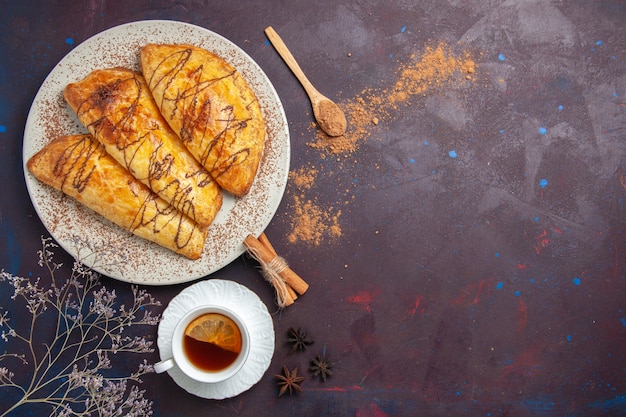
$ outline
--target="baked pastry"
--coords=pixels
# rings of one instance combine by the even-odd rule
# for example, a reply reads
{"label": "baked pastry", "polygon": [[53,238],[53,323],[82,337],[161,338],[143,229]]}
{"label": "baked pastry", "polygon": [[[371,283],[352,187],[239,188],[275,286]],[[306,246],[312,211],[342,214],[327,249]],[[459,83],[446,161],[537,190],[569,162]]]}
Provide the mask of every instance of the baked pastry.
{"label": "baked pastry", "polygon": [[211,174],[221,187],[236,196],[242,196],[248,193],[258,169],[266,136],[265,123],[257,97],[239,72],[220,57],[204,49],[190,45],[148,44],[141,49],[141,61],[142,71],[161,113],[189,150]]}
{"label": "baked pastry", "polygon": [[124,68],[97,69],[78,82],[68,84],[64,91],[65,98],[80,120],[94,137],[105,147],[106,151],[136,178],[169,203],[202,226],[208,226],[214,219],[222,204],[221,190],[208,172],[196,161],[160,114],[141,73]]}
{"label": "baked pastry", "polygon": [[190,259],[197,259],[201,256],[208,229],[200,226],[157,195],[135,178],[106,152],[103,146],[89,134],[58,137],[28,160],[27,168],[37,179],[67,194],[112,222],[136,235],[149,240],[183,255]]}

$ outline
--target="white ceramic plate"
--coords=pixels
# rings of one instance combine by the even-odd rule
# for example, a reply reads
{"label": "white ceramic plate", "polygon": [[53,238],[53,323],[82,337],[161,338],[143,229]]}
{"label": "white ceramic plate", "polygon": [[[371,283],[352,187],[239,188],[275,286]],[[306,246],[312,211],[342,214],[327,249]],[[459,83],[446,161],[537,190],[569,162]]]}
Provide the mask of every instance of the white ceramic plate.
{"label": "white ceramic plate", "polygon": [[248,327],[251,341],[249,357],[240,371],[232,377],[220,383],[201,383],[190,378],[181,371],[175,367],[167,371],[174,381],[188,392],[203,398],[214,399],[222,399],[235,396],[249,389],[260,380],[268,368],[274,352],[274,345],[275,339],[272,319],[265,305],[256,294],[244,286],[232,281],[215,279],[198,282],[188,287],[172,299],[163,313],[161,321],[159,325],[157,342],[161,360],[172,357],[171,338],[175,327],[179,320],[190,310],[196,307],[209,304],[218,304],[236,312]]}
{"label": "white ceramic plate", "polygon": [[[127,282],[152,285],[165,285],[190,281],[210,274],[230,263],[245,251],[243,241],[249,233],[258,235],[266,228],[279,206],[287,181],[290,155],[289,130],[283,107],[273,86],[259,66],[241,49],[221,36],[201,27],[174,21],[141,21],[115,27],[94,36],[79,45],[60,61],[45,80],[34,100],[26,123],[23,148],[24,169],[28,191],[37,213],[48,231],[67,252],[88,266],[105,275]],[[56,136],[87,132],[63,98],[63,89],[69,82],[78,81],[95,69],[122,66],[140,70],[139,51],[147,43],[189,43],[209,50],[219,55],[236,68],[249,83],[258,97],[266,122],[268,134],[263,157],[254,183],[248,195],[238,200],[225,193],[223,205],[210,229],[203,255],[199,260],[192,261],[150,242],[134,236],[59,192],[39,182],[26,169],[27,160]]]}

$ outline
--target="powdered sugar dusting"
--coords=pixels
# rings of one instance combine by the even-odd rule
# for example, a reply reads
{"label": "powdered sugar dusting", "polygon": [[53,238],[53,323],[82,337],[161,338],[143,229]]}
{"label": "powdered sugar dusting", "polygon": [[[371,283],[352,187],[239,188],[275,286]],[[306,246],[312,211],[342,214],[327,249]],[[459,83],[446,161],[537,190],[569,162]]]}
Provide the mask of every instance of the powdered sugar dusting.
{"label": "powdered sugar dusting", "polygon": [[140,48],[147,43],[187,43],[207,49],[222,57],[238,70],[251,86],[258,98],[265,118],[268,136],[258,173],[249,193],[241,199],[225,194],[222,208],[210,228],[203,255],[200,260],[192,261],[133,235],[96,214],[60,192],[40,183],[24,168],[28,190],[38,215],[50,233],[65,250],[102,274],[128,282],[152,285],[165,285],[190,281],[212,273],[230,263],[245,251],[243,241],[249,233],[258,235],[266,228],[279,206],[288,178],[290,151],[288,126],[281,102],[272,84],[257,64],[241,49],[221,36],[201,27],[174,21],[140,21],[112,28],[85,41],[68,54],[54,69],[42,85],[32,105],[25,128],[23,155],[24,163],[51,140],[61,135],[87,132],[63,99],[63,89],[68,83],[80,80],[95,69],[121,66],[140,71],[139,54]]}

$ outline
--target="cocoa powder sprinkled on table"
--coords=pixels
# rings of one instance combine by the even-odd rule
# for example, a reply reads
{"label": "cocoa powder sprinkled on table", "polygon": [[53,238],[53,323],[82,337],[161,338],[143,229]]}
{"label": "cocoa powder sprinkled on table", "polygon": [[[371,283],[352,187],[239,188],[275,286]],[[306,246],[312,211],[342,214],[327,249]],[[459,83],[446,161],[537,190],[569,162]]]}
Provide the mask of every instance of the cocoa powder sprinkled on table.
{"label": "cocoa powder sprinkled on table", "polygon": [[355,97],[338,103],[339,107],[345,112],[348,120],[347,132],[341,137],[330,137],[320,130],[316,130],[315,141],[307,144],[311,147],[336,154],[341,153],[351,153],[358,149],[359,144],[371,136],[375,129],[393,122],[393,113],[402,106],[408,106],[411,99],[442,89],[457,89],[468,83],[475,81],[477,65],[469,51],[456,52],[453,47],[443,42],[427,45],[420,55],[412,55],[410,61],[399,65],[393,85],[385,88],[367,88]]}
{"label": "cocoa powder sprinkled on table", "polygon": [[308,199],[303,195],[296,195],[293,199],[293,222],[291,231],[287,238],[290,243],[301,241],[307,242],[315,246],[319,246],[322,242],[328,238],[337,238],[342,235],[339,219],[341,215],[341,210],[334,213],[330,210],[322,208],[312,200]]}
{"label": "cocoa powder sprinkled on table", "polygon": [[[345,134],[337,137],[329,137],[312,122],[309,130],[314,132],[315,140],[306,144],[310,147],[321,151],[320,155],[323,160],[334,154],[342,162],[359,148],[359,145],[386,126],[394,122],[396,112],[414,104],[414,100],[418,100],[428,94],[447,89],[457,90],[465,87],[476,80],[476,64],[470,52],[465,51],[457,52],[451,45],[442,42],[427,45],[419,55],[411,56],[408,62],[399,65],[390,86],[383,88],[365,88],[357,96],[336,103],[346,114],[348,125]],[[314,187],[318,179],[319,171],[310,165],[290,172],[289,179],[297,188],[290,204],[291,212],[291,230],[288,236],[289,243],[301,241],[317,246],[326,240],[330,240],[343,236],[340,224],[341,211],[334,212],[331,208],[321,207],[311,195],[315,192]],[[350,191],[341,187],[338,191],[349,193]],[[324,175],[325,181],[333,176]]]}
{"label": "cocoa powder sprinkled on table", "polygon": [[316,183],[319,172],[317,168],[310,166],[306,166],[289,173],[289,179],[297,188],[297,193],[294,195],[290,204],[291,212],[291,230],[287,238],[290,243],[300,242],[304,242],[318,247],[323,241],[335,239],[341,236],[342,232],[339,222],[341,211],[334,211],[331,209],[325,209],[316,203],[315,199],[308,198],[307,194]]}
{"label": "cocoa powder sprinkled on table", "polygon": [[314,183],[318,173],[317,169],[313,167],[303,167],[296,171],[291,171],[289,174],[289,180],[293,182],[298,189],[302,190],[311,188]]}

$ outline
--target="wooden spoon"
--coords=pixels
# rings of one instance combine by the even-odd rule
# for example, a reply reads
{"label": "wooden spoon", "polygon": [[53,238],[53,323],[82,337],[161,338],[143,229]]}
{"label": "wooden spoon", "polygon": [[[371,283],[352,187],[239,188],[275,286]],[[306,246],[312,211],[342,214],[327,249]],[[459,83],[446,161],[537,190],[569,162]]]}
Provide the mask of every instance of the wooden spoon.
{"label": "wooden spoon", "polygon": [[314,116],[320,128],[328,135],[333,137],[344,135],[347,125],[346,117],[342,110],[334,102],[323,95],[313,86],[306,76],[289,50],[275,30],[270,26],[265,29],[266,34],[276,50],[300,82],[308,95],[311,102]]}

